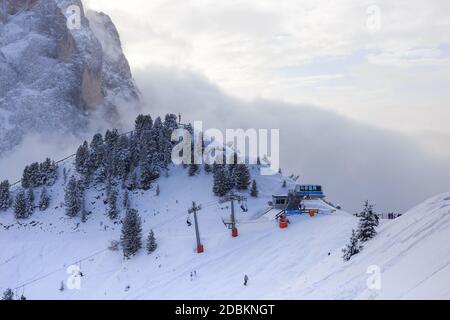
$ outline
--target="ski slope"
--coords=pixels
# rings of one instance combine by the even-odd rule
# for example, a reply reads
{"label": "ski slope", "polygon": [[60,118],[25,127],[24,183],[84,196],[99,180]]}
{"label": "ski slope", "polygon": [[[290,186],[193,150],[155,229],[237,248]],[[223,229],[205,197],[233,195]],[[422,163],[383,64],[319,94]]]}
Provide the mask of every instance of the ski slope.
{"label": "ski slope", "polygon": [[[162,193],[156,197],[154,189],[146,192],[138,191],[131,195],[131,204],[139,210],[143,223],[144,236],[153,228],[158,242],[158,249],[150,256],[142,249],[132,260],[123,260],[121,252],[108,251],[108,241],[120,239],[120,224],[112,222],[106,217],[102,194],[104,190],[91,189],[88,193],[87,207],[92,213],[84,225],[76,218],[71,220],[64,215],[62,185],[56,185],[49,190],[52,195],[52,209],[42,213],[37,211],[28,221],[15,222],[11,211],[0,214],[0,291],[11,286],[19,296],[23,292],[28,299],[304,299],[441,298],[449,298],[450,254],[449,234],[450,216],[450,194],[434,198],[415,208],[397,220],[384,222],[376,238],[366,245],[363,251],[347,263],[343,263],[341,252],[358,220],[344,211],[331,212],[332,208],[322,202],[315,204],[331,211],[311,218],[307,215],[290,217],[291,223],[287,229],[279,229],[274,219],[273,210],[267,212],[267,203],[273,194],[285,193],[294,183],[289,180],[287,190],[281,187],[284,176],[259,176],[256,166],[251,169],[252,178],[257,180],[260,194],[257,199],[249,197],[249,211],[244,213],[236,205],[239,236],[233,239],[221,220],[229,218],[230,210],[226,204],[219,204],[212,193],[212,175],[202,174],[188,178],[186,170],[179,167],[171,169],[169,177],[162,177],[158,182]],[[203,254],[195,253],[195,230],[186,224],[187,210],[193,200],[204,207],[198,214],[202,242],[206,248]],[[60,283],[69,277],[65,270],[72,264],[80,266],[81,259],[81,289],[59,291]],[[382,271],[382,291],[367,290],[367,267],[374,264],[379,265]],[[243,287],[243,278],[246,273],[250,278],[248,287]],[[191,279],[190,275],[194,270],[198,275]]]}

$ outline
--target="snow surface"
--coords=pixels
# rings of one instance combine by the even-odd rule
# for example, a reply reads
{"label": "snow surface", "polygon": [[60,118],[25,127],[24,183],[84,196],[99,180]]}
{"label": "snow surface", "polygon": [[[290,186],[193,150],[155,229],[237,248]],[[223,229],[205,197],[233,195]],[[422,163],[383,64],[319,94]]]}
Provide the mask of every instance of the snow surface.
{"label": "snow surface", "polygon": [[[384,222],[377,237],[368,243],[361,253],[344,264],[341,251],[358,222],[354,216],[339,210],[333,213],[328,205],[320,201],[324,212],[315,217],[303,216],[290,217],[291,223],[287,229],[280,229],[274,219],[277,210],[269,210],[267,203],[273,194],[281,194],[293,187],[293,182],[288,180],[288,188],[282,188],[282,175],[260,176],[256,167],[251,168],[252,178],[257,179],[260,195],[257,199],[248,197],[249,212],[244,213],[236,205],[239,236],[233,239],[221,220],[228,219],[230,211],[226,204],[218,204],[212,192],[212,176],[204,173],[190,178],[182,167],[176,167],[158,181],[161,191],[160,196],[155,196],[155,188],[146,192],[137,191],[131,195],[132,206],[138,208],[143,221],[144,235],[153,228],[159,245],[155,253],[148,256],[143,248],[132,260],[123,260],[121,252],[106,250],[110,240],[119,240],[121,225],[106,218],[102,195],[104,190],[91,189],[88,193],[87,209],[93,212],[84,225],[78,218],[70,219],[64,215],[62,181],[48,190],[52,195],[51,210],[42,213],[37,211],[28,221],[15,222],[12,211],[0,214],[0,291],[12,286],[21,295],[23,288],[28,299],[304,299],[323,298],[327,299],[416,298],[450,298],[449,276],[450,246],[448,241],[450,225],[450,194],[436,197],[413,209],[397,220]],[[204,254],[197,254],[194,227],[186,226],[187,210],[193,200],[204,207],[198,214],[202,242],[206,248]],[[61,281],[67,280],[66,267],[84,258],[80,266],[83,273],[81,290],[58,291]],[[382,288],[379,292],[366,289],[367,267],[374,264],[379,265],[382,271]],[[243,287],[243,278],[246,273],[250,278],[248,287]],[[190,273],[195,270],[198,275],[191,280]]]}

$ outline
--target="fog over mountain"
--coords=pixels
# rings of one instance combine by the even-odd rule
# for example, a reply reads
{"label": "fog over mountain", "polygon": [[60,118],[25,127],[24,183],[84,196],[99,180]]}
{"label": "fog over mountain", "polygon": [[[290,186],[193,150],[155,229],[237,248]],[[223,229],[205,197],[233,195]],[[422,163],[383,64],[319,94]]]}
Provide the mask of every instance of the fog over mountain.
{"label": "fog over mountain", "polygon": [[280,129],[280,156],[283,173],[300,175],[300,182],[322,184],[329,198],[351,212],[359,209],[365,199],[369,199],[375,203],[378,211],[401,211],[406,210],[417,202],[449,189],[450,173],[448,167],[449,159],[447,155],[424,148],[420,142],[407,135],[361,123],[334,112],[310,106],[290,104],[277,101],[259,100],[245,101],[226,95],[216,86],[200,75],[173,69],[155,67],[135,71],[135,78],[143,93],[144,104],[150,106],[153,113],[160,114],[165,110],[180,112],[184,117],[184,121],[204,120],[204,128],[276,128]]}

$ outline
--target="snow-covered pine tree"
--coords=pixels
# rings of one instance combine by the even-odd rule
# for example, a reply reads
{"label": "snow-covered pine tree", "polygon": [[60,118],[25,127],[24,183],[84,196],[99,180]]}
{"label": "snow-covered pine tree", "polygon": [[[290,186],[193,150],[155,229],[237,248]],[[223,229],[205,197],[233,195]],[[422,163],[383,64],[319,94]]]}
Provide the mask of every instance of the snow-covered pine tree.
{"label": "snow-covered pine tree", "polygon": [[123,180],[121,181],[125,181],[128,176],[130,172],[131,164],[131,160],[130,145],[129,138],[125,135],[120,136],[117,144],[116,165],[117,172],[117,176]]}
{"label": "snow-covered pine tree", "polygon": [[349,261],[353,255],[357,254],[361,251],[363,247],[360,245],[357,232],[354,230],[352,230],[352,235],[350,239],[350,242],[345,249],[342,250],[344,254],[343,257],[344,261]]}
{"label": "snow-covered pine tree", "polygon": [[21,182],[21,187],[25,189],[30,187],[30,168],[29,166],[25,166],[22,177]]}
{"label": "snow-covered pine tree", "polygon": [[30,188],[39,187],[41,184],[41,178],[40,165],[38,162],[34,162],[27,168],[29,168],[28,173],[28,178],[29,184],[28,188]]}
{"label": "snow-covered pine tree", "polygon": [[210,173],[213,171],[212,166],[210,164],[206,163],[204,165],[204,171],[209,174]]}
{"label": "snow-covered pine tree", "polygon": [[153,121],[150,115],[145,115],[139,114],[141,115],[138,115],[135,121],[135,133],[138,139],[140,139],[141,135],[144,131],[149,131],[152,129],[153,125]]}
{"label": "snow-covered pine tree", "polygon": [[142,237],[141,220],[138,213],[137,209],[128,209],[124,218],[122,227],[121,240],[123,252],[125,258],[129,258],[138,252],[138,251],[142,246]]}
{"label": "snow-covered pine tree", "polygon": [[50,198],[48,194],[47,193],[47,189],[44,187],[42,190],[40,197],[39,204],[39,209],[40,211],[44,211],[48,209],[50,202]]}
{"label": "snow-covered pine tree", "polygon": [[223,165],[215,164],[214,167],[213,188],[213,193],[217,196],[222,197],[226,195],[229,190],[228,185],[228,179]]}
{"label": "snow-covered pine tree", "polygon": [[153,127],[151,131],[151,144],[150,149],[154,151],[151,153],[153,157],[153,165],[158,172],[165,167],[163,150],[165,137],[164,134],[164,129],[162,121],[160,117],[157,117],[154,122]]}
{"label": "snow-covered pine tree", "polygon": [[379,222],[378,216],[373,212],[373,206],[367,200],[364,204],[364,208],[362,212],[358,214],[360,220],[358,230],[358,237],[360,241],[365,242],[373,238],[377,233],[375,228],[378,226]]}
{"label": "snow-covered pine tree", "polygon": [[84,142],[78,149],[76,153],[75,161],[75,165],[76,171],[85,177],[89,176],[90,170],[90,165],[89,160],[90,154],[89,147],[87,141],[84,141]]}
{"label": "snow-covered pine tree", "polygon": [[111,188],[108,193],[107,196],[107,214],[110,219],[113,220],[117,218],[119,213],[118,211],[117,204],[117,191],[113,188]]}
{"label": "snow-covered pine tree", "polygon": [[151,131],[144,131],[141,135],[140,148],[141,146],[140,159],[141,170],[140,181],[140,187],[144,190],[150,190],[152,181],[158,177],[158,173],[155,167],[155,161],[158,157],[154,155],[158,152],[157,151],[153,135]]}
{"label": "snow-covered pine tree", "polygon": [[39,186],[52,186],[56,183],[57,179],[58,175],[57,177],[58,172],[57,171],[58,167],[54,161],[53,161],[49,158],[47,158],[44,162],[39,165],[40,177],[40,181]]}
{"label": "snow-covered pine tree", "polygon": [[80,198],[79,193],[79,184],[75,177],[76,176],[71,176],[67,185],[65,189],[65,197],[66,215],[70,217],[74,217],[80,212],[81,208]]}
{"label": "snow-covered pine tree", "polygon": [[12,203],[11,199],[10,190],[10,184],[8,180],[6,180],[0,183],[0,211],[5,211],[11,207],[11,203]]}
{"label": "snow-covered pine tree", "polygon": [[122,204],[124,209],[126,210],[130,208],[130,202],[129,193],[126,189],[123,196],[123,200]]}
{"label": "snow-covered pine tree", "polygon": [[18,219],[25,219],[29,217],[29,215],[27,203],[27,199],[26,194],[24,189],[21,189],[18,193],[15,198],[14,204],[14,208],[15,218]]}
{"label": "snow-covered pine tree", "polygon": [[106,177],[113,177],[117,176],[117,167],[116,169],[117,161],[117,155],[116,157],[117,150],[117,146],[119,138],[119,134],[116,128],[112,130],[107,130],[105,134],[105,139],[104,143],[105,145],[104,164],[106,172]]}
{"label": "snow-covered pine tree", "polygon": [[258,194],[259,192],[257,188],[256,180],[254,180],[253,179],[252,184],[250,195],[253,197],[258,197]]}
{"label": "snow-covered pine tree", "polygon": [[30,187],[27,191],[26,196],[26,203],[28,214],[29,216],[33,214],[35,206],[34,207],[34,202],[35,198],[33,189],[31,188]]}
{"label": "snow-covered pine tree", "polygon": [[155,238],[153,230],[151,230],[148,236],[147,241],[147,253],[150,254],[154,252],[157,248],[157,245],[156,238]]}
{"label": "snow-covered pine tree", "polygon": [[189,176],[192,176],[196,175],[199,171],[199,165],[194,163],[190,163],[192,164],[189,164],[189,168],[188,173]]}
{"label": "snow-covered pine tree", "polygon": [[234,185],[237,190],[247,190],[250,183],[250,173],[246,164],[237,164],[233,172],[233,177]]}
{"label": "snow-covered pine tree", "polygon": [[14,295],[13,291],[9,288],[4,291],[3,296],[1,300],[8,301],[14,300]]}
{"label": "snow-covered pine tree", "polygon": [[90,144],[90,148],[89,163],[90,166],[92,171],[93,172],[97,171],[103,163],[104,151],[104,143],[102,134],[98,133],[94,135]]}
{"label": "snow-covered pine tree", "polygon": [[171,141],[171,136],[173,132],[174,131],[178,129],[178,123],[177,116],[174,114],[167,114],[166,113],[165,118],[163,125],[164,127],[167,140]]}

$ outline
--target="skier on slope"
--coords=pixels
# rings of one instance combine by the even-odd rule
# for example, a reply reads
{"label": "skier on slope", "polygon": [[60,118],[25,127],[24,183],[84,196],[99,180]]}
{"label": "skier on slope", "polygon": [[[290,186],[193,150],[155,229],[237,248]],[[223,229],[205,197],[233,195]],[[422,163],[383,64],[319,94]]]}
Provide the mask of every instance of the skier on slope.
{"label": "skier on slope", "polygon": [[248,280],[249,282],[249,278],[246,274],[244,277],[244,286],[247,286]]}

